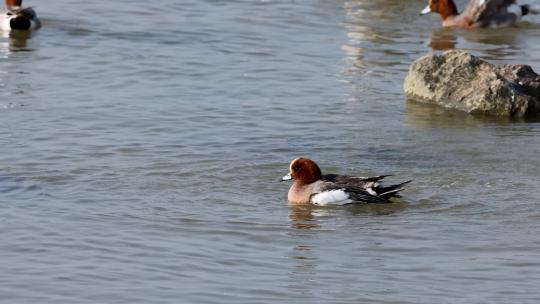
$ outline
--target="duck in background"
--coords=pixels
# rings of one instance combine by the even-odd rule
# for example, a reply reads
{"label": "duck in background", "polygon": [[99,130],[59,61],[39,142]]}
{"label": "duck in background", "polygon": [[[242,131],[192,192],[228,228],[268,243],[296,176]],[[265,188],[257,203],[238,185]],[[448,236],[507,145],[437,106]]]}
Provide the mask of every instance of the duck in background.
{"label": "duck in background", "polygon": [[9,30],[33,30],[37,29],[41,27],[41,23],[38,18],[36,13],[32,7],[22,7],[22,0],[4,0],[4,9],[0,13],[0,30],[8,31]]}
{"label": "duck in background", "polygon": [[331,174],[323,175],[318,165],[313,161],[307,158],[300,157],[291,161],[289,168],[289,173],[280,180],[284,181],[289,180],[295,180],[288,193],[288,199],[291,204],[296,205],[305,205],[310,204],[322,206],[329,205],[343,205],[357,203],[390,203],[389,199],[404,189],[403,186],[412,180],[393,185],[383,186],[378,182],[389,175],[374,176],[372,177],[361,177]]}
{"label": "duck in background", "polygon": [[520,5],[514,0],[471,0],[463,12],[459,15],[454,0],[429,0],[427,7],[420,13],[422,16],[431,12],[439,13],[442,19],[442,27],[449,27],[471,28],[494,27],[512,26],[521,19],[524,15],[531,14],[539,14],[538,10],[533,8],[528,5]]}

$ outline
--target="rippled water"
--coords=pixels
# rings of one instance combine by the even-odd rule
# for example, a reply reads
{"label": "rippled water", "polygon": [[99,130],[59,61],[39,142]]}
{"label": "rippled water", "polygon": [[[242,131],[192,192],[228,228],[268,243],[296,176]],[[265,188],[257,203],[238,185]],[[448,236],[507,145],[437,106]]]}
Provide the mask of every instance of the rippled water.
{"label": "rippled water", "polygon": [[[540,123],[533,121],[515,121],[480,118],[407,102],[401,90],[410,62],[433,49],[461,48],[497,63],[527,63],[540,72],[540,17],[533,16],[516,28],[477,31],[441,30],[438,16],[417,17],[426,1],[373,0],[357,1],[162,1],[158,4],[139,1],[91,2],[78,0],[46,2],[25,0],[27,5],[35,5],[45,27],[30,37],[7,35],[0,39],[0,303],[538,303],[540,299],[540,228],[539,181]],[[400,200],[391,205],[336,208],[292,208],[285,202],[288,184],[276,182],[287,170],[289,160],[302,154],[312,157],[328,172],[396,174],[395,180],[416,179]]]}

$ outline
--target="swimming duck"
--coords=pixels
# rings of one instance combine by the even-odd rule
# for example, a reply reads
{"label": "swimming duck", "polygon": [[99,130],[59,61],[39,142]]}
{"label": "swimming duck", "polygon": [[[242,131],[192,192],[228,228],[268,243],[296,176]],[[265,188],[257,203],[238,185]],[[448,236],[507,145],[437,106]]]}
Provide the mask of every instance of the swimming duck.
{"label": "swimming duck", "polygon": [[427,7],[419,14],[423,15],[432,12],[439,13],[442,19],[442,27],[449,27],[473,28],[486,27],[499,27],[512,25],[519,21],[521,17],[530,13],[538,14],[538,11],[533,9],[528,5],[518,5],[515,0],[471,0],[463,12],[459,15],[454,0],[429,0]]}
{"label": "swimming duck", "polygon": [[32,7],[22,8],[22,0],[4,0],[4,6],[5,6],[4,10],[0,11],[0,30],[33,30],[37,29],[41,27],[41,23],[38,18],[36,13]]}
{"label": "swimming duck", "polygon": [[291,204],[312,204],[321,206],[330,205],[343,205],[355,203],[390,203],[389,199],[394,196],[400,191],[404,190],[403,186],[412,180],[384,187],[378,183],[389,175],[384,175],[368,177],[361,177],[332,174],[322,175],[321,170],[315,162],[308,158],[300,157],[291,161],[289,168],[289,173],[280,180],[284,181],[289,180],[294,180],[293,184],[289,190],[288,195],[288,199]]}

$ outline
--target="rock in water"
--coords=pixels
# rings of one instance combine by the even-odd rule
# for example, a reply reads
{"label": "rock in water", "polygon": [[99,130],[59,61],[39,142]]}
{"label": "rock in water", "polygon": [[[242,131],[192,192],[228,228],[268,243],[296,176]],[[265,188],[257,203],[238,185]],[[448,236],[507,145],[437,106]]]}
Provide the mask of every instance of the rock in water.
{"label": "rock in water", "polygon": [[473,114],[482,114],[504,116],[522,117],[526,115],[540,115],[540,77],[528,65],[507,65],[495,66],[477,57],[462,51],[452,50],[440,54],[432,53],[417,59],[411,66],[404,82],[404,91],[409,99],[420,102],[435,104],[448,108],[460,110]]}

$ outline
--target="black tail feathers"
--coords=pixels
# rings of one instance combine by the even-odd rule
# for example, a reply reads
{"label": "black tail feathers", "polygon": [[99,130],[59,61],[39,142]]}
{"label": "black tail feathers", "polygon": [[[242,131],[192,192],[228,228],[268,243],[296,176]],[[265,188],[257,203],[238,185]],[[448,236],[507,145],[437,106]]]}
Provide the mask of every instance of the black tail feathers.
{"label": "black tail feathers", "polygon": [[520,8],[521,6],[521,10],[522,16],[524,16],[530,13],[531,12],[530,9],[529,5],[521,5]]}
{"label": "black tail feathers", "polygon": [[409,180],[404,182],[386,187],[381,187],[377,189],[378,195],[383,198],[388,199],[394,196],[400,191],[404,190],[403,186],[413,181],[414,180]]}

